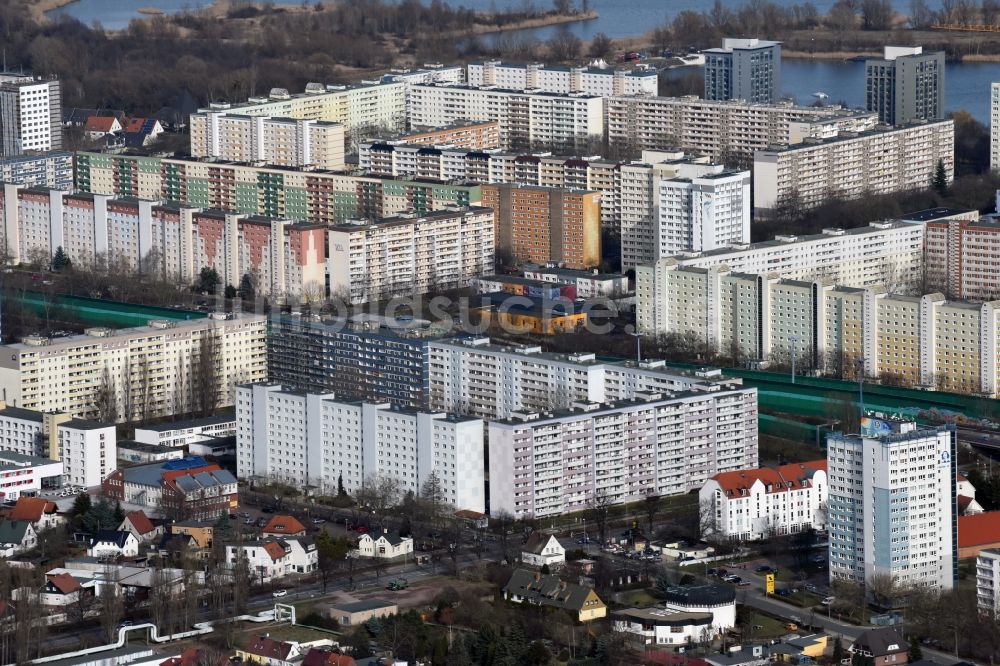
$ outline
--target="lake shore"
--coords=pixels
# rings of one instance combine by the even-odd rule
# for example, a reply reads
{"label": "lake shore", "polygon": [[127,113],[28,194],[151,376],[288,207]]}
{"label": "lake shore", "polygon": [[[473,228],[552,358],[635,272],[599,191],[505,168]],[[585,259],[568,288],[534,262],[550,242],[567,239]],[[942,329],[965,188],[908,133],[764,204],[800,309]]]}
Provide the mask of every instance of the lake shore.
{"label": "lake shore", "polygon": [[512,31],[533,29],[593,20],[599,18],[599,13],[593,10],[571,14],[553,14],[525,20],[500,26],[484,24],[477,24],[473,32],[478,35],[493,34]]}

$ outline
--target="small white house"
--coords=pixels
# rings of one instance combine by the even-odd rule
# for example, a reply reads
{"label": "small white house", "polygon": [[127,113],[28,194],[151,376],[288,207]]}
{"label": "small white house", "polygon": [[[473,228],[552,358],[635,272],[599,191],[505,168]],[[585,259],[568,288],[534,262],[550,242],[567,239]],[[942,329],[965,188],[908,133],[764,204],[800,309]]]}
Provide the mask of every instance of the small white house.
{"label": "small white house", "polygon": [[361,535],[358,540],[358,554],[363,557],[383,558],[388,559],[404,556],[413,552],[413,539],[409,537],[402,537],[398,533],[383,531],[375,534],[367,533]]}
{"label": "small white house", "polygon": [[613,628],[616,633],[626,633],[645,645],[681,646],[707,639],[715,634],[712,624],[712,614],[701,612],[681,612],[651,607],[649,608],[630,608],[613,612]]}
{"label": "small white house", "polygon": [[85,588],[78,580],[68,573],[62,572],[46,575],[46,582],[41,589],[39,595],[39,601],[43,606],[61,608],[80,601],[81,597],[94,595],[93,584]]}
{"label": "small white house", "polygon": [[37,534],[31,523],[27,521],[21,521],[1,520],[0,525],[0,557],[9,558],[33,548],[37,545]]}
{"label": "small white house", "polygon": [[538,567],[546,565],[550,567],[559,566],[565,564],[565,550],[554,535],[537,531],[532,533],[522,547],[521,552],[521,559],[523,563]]}
{"label": "small white house", "polygon": [[139,540],[131,532],[115,530],[101,530],[92,539],[88,553],[92,557],[99,559],[125,557],[137,557],[139,553]]}

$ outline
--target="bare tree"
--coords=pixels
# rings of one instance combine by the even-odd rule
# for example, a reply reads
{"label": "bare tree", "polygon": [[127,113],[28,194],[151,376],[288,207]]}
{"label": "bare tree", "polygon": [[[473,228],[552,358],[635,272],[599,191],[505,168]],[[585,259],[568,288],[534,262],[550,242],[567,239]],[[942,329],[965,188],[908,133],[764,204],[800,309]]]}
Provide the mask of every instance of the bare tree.
{"label": "bare tree", "polygon": [[151,585],[149,596],[152,620],[160,632],[173,633],[173,626],[169,619],[173,608],[174,588],[170,578],[161,567],[156,567],[152,574]]}
{"label": "bare tree", "polygon": [[100,622],[104,638],[108,644],[114,642],[117,638],[119,624],[124,613],[124,599],[119,586],[118,567],[110,564],[105,566],[98,601],[100,613]]}
{"label": "bare tree", "polygon": [[132,375],[132,361],[130,356],[126,355],[122,368],[119,386],[121,390],[122,419],[126,422],[131,422],[135,417],[135,405],[136,393],[134,387],[134,379]]}
{"label": "bare tree", "polygon": [[652,536],[654,527],[654,523],[661,506],[661,497],[653,492],[647,495],[644,501],[643,508],[647,518],[648,534]]}
{"label": "bare tree", "polygon": [[99,384],[94,393],[94,410],[99,420],[108,423],[117,423],[117,398],[114,378],[111,375],[109,368],[105,366],[102,371]]}
{"label": "bare tree", "polygon": [[14,606],[15,610],[13,631],[16,647],[17,663],[22,664],[40,655],[44,643],[43,638],[46,628],[45,618],[47,614],[45,610],[41,605],[37,594],[32,591],[18,599]]}
{"label": "bare tree", "polygon": [[887,608],[891,608],[893,604],[899,597],[902,591],[898,578],[894,575],[890,573],[876,571],[871,574],[866,581],[867,585],[867,589],[875,604]]}
{"label": "bare tree", "polygon": [[220,390],[220,379],[218,371],[218,359],[219,353],[217,335],[215,328],[209,328],[202,333],[197,354],[192,357],[191,379],[193,388],[192,397],[196,402],[195,406],[203,417],[213,414],[218,403]]}
{"label": "bare tree", "polygon": [[608,533],[608,523],[613,503],[613,499],[604,488],[598,486],[595,490],[587,511],[589,520],[593,520],[597,525],[601,545],[606,544]]}
{"label": "bare tree", "polygon": [[390,509],[396,506],[400,499],[400,483],[397,477],[385,474],[369,475],[365,480],[362,487],[356,492],[356,499],[359,507],[371,509],[374,520],[381,526],[385,527],[385,520]]}
{"label": "bare tree", "polygon": [[716,505],[714,499],[704,499],[699,502],[699,537],[704,540],[710,543],[717,543],[722,537]]}

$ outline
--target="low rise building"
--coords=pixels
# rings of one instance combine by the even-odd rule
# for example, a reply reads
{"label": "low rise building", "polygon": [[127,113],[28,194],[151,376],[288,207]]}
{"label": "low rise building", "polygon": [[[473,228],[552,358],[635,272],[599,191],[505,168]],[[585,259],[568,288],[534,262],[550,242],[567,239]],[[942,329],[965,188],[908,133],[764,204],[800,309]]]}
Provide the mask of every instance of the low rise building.
{"label": "low rise building", "polygon": [[127,513],[123,521],[118,527],[118,532],[129,532],[138,540],[143,543],[150,543],[162,535],[163,531],[161,527],[155,526],[142,509]]}
{"label": "low rise building", "polygon": [[558,296],[553,299],[514,295],[504,292],[482,295],[476,308],[470,307],[470,311],[477,311],[480,316],[480,324],[486,323],[511,335],[526,335],[547,336],[578,332],[586,328],[588,321],[588,313],[587,308],[566,297]]}
{"label": "low rise building", "polygon": [[9,521],[26,521],[31,523],[36,532],[41,532],[45,530],[57,527],[65,522],[64,516],[59,515],[56,503],[45,499],[36,497],[23,496],[17,499],[16,503],[6,516]]}
{"label": "low rise building", "polygon": [[187,457],[183,459],[132,467],[116,470],[103,481],[102,490],[106,497],[167,513],[169,517],[179,520],[192,519],[215,519],[227,515],[238,507],[237,481],[230,472],[199,457]]}
{"label": "low rise building", "polygon": [[832,198],[856,198],[866,194],[890,194],[926,188],[936,173],[939,164],[943,165],[947,181],[951,182],[954,175],[954,122],[950,120],[914,122],[892,127],[881,127],[858,133],[843,133],[831,138],[808,140],[798,144],[760,150],[754,153],[753,174],[755,214],[767,215],[782,206],[793,206],[800,210],[815,207]]}
{"label": "low rise building", "polygon": [[168,534],[178,536],[188,537],[195,548],[204,549],[209,549],[213,546],[216,521],[185,520],[172,522],[168,526]]}
{"label": "low rise building", "polygon": [[982,551],[990,549],[1000,549],[1000,511],[991,511],[972,515],[958,516],[956,521],[957,527],[958,559],[964,559],[978,556]]}
{"label": "low rise building", "polygon": [[375,220],[359,220],[331,227],[328,231],[328,285],[331,295],[354,304],[391,298],[402,295],[426,294],[433,291],[468,287],[473,278],[493,272],[495,259],[494,212],[488,208],[473,207],[420,214],[412,213]]}
{"label": "low rise building", "polygon": [[88,555],[99,560],[138,557],[140,542],[133,532],[116,530],[99,530],[92,538],[89,545]]}
{"label": "low rise building", "polygon": [[236,657],[247,663],[257,666],[300,666],[303,654],[298,642],[292,641],[282,641],[271,638],[267,635],[252,637],[245,647],[236,649]]}
{"label": "low rise building", "polygon": [[721,473],[708,480],[698,493],[701,512],[701,538],[722,538],[734,540],[755,540],[777,535],[791,534],[810,529],[825,529],[827,520],[827,504],[829,488],[826,471],[826,460],[789,464],[773,468],[761,468]]}
{"label": "low rise building", "polygon": [[521,561],[525,564],[540,568],[544,566],[551,568],[565,564],[566,560],[565,549],[553,534],[540,531],[536,531],[531,533],[521,547]]}
{"label": "low rise building", "polygon": [[863,631],[853,642],[847,650],[852,656],[857,655],[863,658],[869,659],[878,666],[884,666],[890,664],[906,664],[908,660],[909,644],[900,630],[894,627],[878,627]]}
{"label": "low rise building", "polygon": [[740,468],[757,461],[755,394],[744,391],[721,391],[705,394],[694,392],[660,393],[637,393],[634,399],[603,404],[583,401],[571,402],[569,409],[544,412],[515,412],[508,418],[488,422],[491,513],[506,511],[518,518],[542,518],[584,510],[596,501],[618,504],[638,501],[649,495],[676,495],[701,486],[707,478],[721,471]]}
{"label": "low rise building", "polygon": [[332,602],[326,610],[330,618],[335,620],[342,626],[357,626],[373,619],[388,617],[398,613],[398,607],[396,603],[388,600],[374,598],[353,602]]}
{"label": "low rise building", "polygon": [[651,607],[649,608],[628,608],[612,612],[613,630],[617,633],[628,634],[636,642],[642,645],[684,646],[710,639],[715,633],[712,627],[712,613],[677,612],[661,608]]}
{"label": "low rise building", "polygon": [[313,572],[317,565],[317,554],[315,544],[309,539],[288,539],[282,538],[226,545],[226,561],[230,567],[236,566],[239,559],[243,559],[248,572],[253,579],[261,584],[280,579],[293,574],[304,574]]}
{"label": "low rise building", "polygon": [[629,284],[628,277],[623,274],[609,273],[599,273],[597,269],[590,271],[573,270],[551,265],[539,266],[528,265],[522,266],[523,274],[526,279],[552,283],[566,283],[576,286],[576,297],[585,299],[598,297],[611,298],[617,298],[626,295],[629,291]]}
{"label": "low rise building", "polygon": [[576,287],[572,284],[551,281],[549,282],[512,275],[486,275],[473,280],[473,286],[479,294],[485,295],[499,293],[510,294],[532,298],[551,299],[565,298],[574,301],[577,297]]}
{"label": "low rise building", "polygon": [[123,463],[130,464],[144,464],[181,459],[185,454],[185,448],[170,448],[128,440],[118,440],[117,445],[117,459]]}
{"label": "low rise building", "polygon": [[363,533],[358,538],[357,552],[360,556],[381,559],[393,559],[413,554],[413,537],[403,537],[397,532],[390,532],[383,530],[375,533]]}
{"label": "low rise building", "polygon": [[29,521],[17,521],[6,519],[0,519],[0,557],[11,558],[23,552],[33,549],[38,544],[38,533]]}
{"label": "low rise building", "polygon": [[711,615],[711,620],[710,624],[713,632],[723,632],[736,626],[736,596],[735,589],[728,585],[695,585],[671,587],[665,590],[663,596],[665,609],[673,612],[696,613],[707,613]]}
{"label": "low rise building", "polygon": [[53,488],[60,485],[64,474],[63,463],[59,461],[0,450],[0,497],[5,501],[16,501],[27,500],[44,488]]}
{"label": "low rise building", "polygon": [[194,443],[210,439],[232,435],[236,433],[236,421],[234,412],[226,411],[207,417],[202,417],[158,424],[137,426],[133,436],[136,441],[162,447],[182,449]]}
{"label": "low rise building", "polygon": [[272,515],[261,531],[262,537],[293,537],[306,536],[306,527],[297,519],[293,516],[285,515]]}
{"label": "low rise building", "polygon": [[606,617],[607,607],[597,594],[593,588],[582,585],[564,582],[554,575],[545,575],[523,569],[515,569],[502,591],[505,599],[514,603],[534,605],[566,611],[577,622],[586,622]]}

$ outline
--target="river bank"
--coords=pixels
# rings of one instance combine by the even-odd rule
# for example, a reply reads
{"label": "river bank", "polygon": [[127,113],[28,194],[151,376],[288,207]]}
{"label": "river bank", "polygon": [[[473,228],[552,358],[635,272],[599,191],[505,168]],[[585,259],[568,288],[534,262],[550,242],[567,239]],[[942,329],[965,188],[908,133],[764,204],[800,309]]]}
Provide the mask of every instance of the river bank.
{"label": "river bank", "polygon": [[519,30],[527,30],[594,20],[600,17],[599,12],[591,11],[568,14],[558,14],[552,13],[542,16],[499,26],[492,24],[477,24],[472,33],[479,35],[493,34]]}

